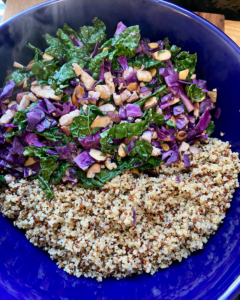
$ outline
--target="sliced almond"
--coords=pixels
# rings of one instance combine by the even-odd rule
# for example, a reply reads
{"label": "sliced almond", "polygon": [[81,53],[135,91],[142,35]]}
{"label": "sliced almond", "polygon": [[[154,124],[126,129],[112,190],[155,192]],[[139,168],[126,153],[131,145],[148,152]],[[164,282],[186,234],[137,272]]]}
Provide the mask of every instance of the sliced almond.
{"label": "sliced almond", "polygon": [[62,126],[61,128],[64,133],[66,136],[70,136],[71,134],[71,133],[68,126]]}
{"label": "sliced almond", "polygon": [[76,64],[78,63],[74,63],[72,64],[73,68],[73,69],[77,77],[79,76],[84,72],[80,65]]}
{"label": "sliced almond", "polygon": [[122,100],[121,95],[119,95],[115,93],[113,95],[113,99],[116,106],[117,104],[117,106],[122,104]]}
{"label": "sliced almond", "polygon": [[13,128],[11,127],[7,127],[6,130],[7,133],[12,132]]}
{"label": "sliced almond", "polygon": [[138,169],[132,169],[131,172],[132,173],[138,176],[139,178],[140,174],[140,173]]}
{"label": "sliced almond", "polygon": [[38,99],[37,98],[31,91],[29,94],[28,92],[29,100],[33,102],[37,102]]}
{"label": "sliced almond", "polygon": [[102,105],[99,109],[104,112],[112,112],[116,109],[115,108],[112,104],[106,104]]}
{"label": "sliced almond", "polygon": [[132,69],[136,72],[138,72],[136,71],[142,68],[136,66]]}
{"label": "sliced almond", "polygon": [[183,152],[188,150],[190,146],[188,143],[184,142],[182,142],[179,148],[179,151]]}
{"label": "sliced almond", "polygon": [[100,173],[101,171],[101,165],[98,163],[93,164],[88,170],[87,173],[87,178],[94,178],[94,177],[96,173]]}
{"label": "sliced almond", "polygon": [[62,97],[63,96],[62,94],[58,95],[55,95],[55,91],[50,87],[52,86],[43,86],[33,85],[32,83],[31,89],[30,87],[32,93],[33,92],[36,96],[40,98],[44,98],[44,97],[59,101]]}
{"label": "sliced almond", "polygon": [[36,80],[32,82],[31,83],[32,86],[38,85],[38,81]]}
{"label": "sliced almond", "polygon": [[150,72],[152,77],[155,77],[157,73],[157,69],[156,68],[152,68],[148,70],[150,71],[148,72]]}
{"label": "sliced almond", "polygon": [[118,148],[118,155],[121,157],[125,157],[126,155],[126,153],[123,147],[127,146],[123,143],[121,143]]}
{"label": "sliced almond", "polygon": [[176,135],[176,137],[178,140],[182,140],[186,138],[187,137],[187,133],[185,131],[181,131],[177,133],[179,134]]}
{"label": "sliced almond", "polygon": [[200,153],[200,149],[195,146],[190,146],[189,151],[193,154],[199,154]]}
{"label": "sliced almond", "polygon": [[168,50],[162,50],[164,51],[159,53],[158,51],[153,53],[152,56],[155,59],[159,61],[165,61],[170,59],[171,57],[171,52]]}
{"label": "sliced almond", "polygon": [[187,77],[189,73],[189,69],[186,69],[179,72],[179,80],[186,80]]}
{"label": "sliced almond", "polygon": [[20,103],[23,97],[24,96],[29,94],[29,92],[21,92],[23,93],[18,93],[16,97],[16,100],[18,104]]}
{"label": "sliced almond", "polygon": [[25,167],[31,166],[31,165],[35,164],[36,160],[35,162],[34,158],[31,157],[30,156],[24,164]]}
{"label": "sliced almond", "polygon": [[44,53],[42,57],[43,59],[48,60],[52,60],[55,58],[53,56],[46,53]]}
{"label": "sliced almond", "polygon": [[145,103],[143,107],[144,110],[146,110],[156,105],[157,105],[158,101],[157,102],[157,97],[153,96],[154,97],[150,97]]}
{"label": "sliced almond", "polygon": [[196,74],[191,74],[193,75],[189,78],[192,79],[196,79]]}
{"label": "sliced almond", "polygon": [[111,118],[108,116],[102,116],[100,117],[95,119],[91,126],[91,129],[97,127],[103,128],[107,127],[110,123],[111,122]]}
{"label": "sliced almond", "polygon": [[159,47],[159,44],[157,43],[148,43],[148,45],[151,49],[155,49]]}
{"label": "sliced almond", "polygon": [[104,161],[106,160],[106,156],[100,151],[96,149],[91,148],[89,154],[89,155],[97,161]]}
{"label": "sliced almond", "polygon": [[21,64],[16,62],[14,62],[13,67],[20,68],[21,69],[25,67]]}
{"label": "sliced almond", "polygon": [[83,98],[84,94],[84,92],[85,92],[83,87],[79,85],[77,86],[76,86],[73,92],[72,99],[72,101],[73,105],[78,106],[81,104],[77,102],[77,100]]}
{"label": "sliced almond", "polygon": [[165,151],[169,151],[170,148],[168,144],[164,143],[162,143],[161,146]]}
{"label": "sliced almond", "polygon": [[115,86],[113,82],[113,78],[111,72],[108,72],[104,73],[104,76],[105,82],[108,87],[111,94],[113,94],[115,91]]}
{"label": "sliced almond", "polygon": [[199,104],[200,103],[196,102],[194,104],[194,110],[193,114],[195,117],[199,117]]}
{"label": "sliced almond", "polygon": [[171,105],[173,105],[179,102],[181,100],[179,98],[175,97],[174,96],[174,100],[169,101],[171,102]]}
{"label": "sliced almond", "polygon": [[127,86],[127,90],[131,92],[135,91],[138,87],[138,83],[136,82],[132,83],[131,83]]}
{"label": "sliced almond", "polygon": [[103,48],[102,52],[104,52],[109,49],[112,49],[110,47],[106,47],[104,48]]}
{"label": "sliced almond", "polygon": [[209,91],[207,94],[213,103],[216,103],[217,99],[217,91]]}
{"label": "sliced almond", "polygon": [[99,101],[97,105],[99,107],[100,107],[106,103],[103,101]]}
{"label": "sliced almond", "polygon": [[29,62],[26,68],[26,71],[28,71],[32,68],[30,67],[36,62],[33,60]]}
{"label": "sliced almond", "polygon": [[137,71],[137,77],[139,81],[150,82],[152,80],[152,76],[150,72],[145,70],[141,70],[141,69]]}
{"label": "sliced almond", "polygon": [[98,85],[95,87],[95,91],[100,93],[100,97],[105,100],[108,101],[110,100],[110,96],[111,94],[109,89],[107,85]]}

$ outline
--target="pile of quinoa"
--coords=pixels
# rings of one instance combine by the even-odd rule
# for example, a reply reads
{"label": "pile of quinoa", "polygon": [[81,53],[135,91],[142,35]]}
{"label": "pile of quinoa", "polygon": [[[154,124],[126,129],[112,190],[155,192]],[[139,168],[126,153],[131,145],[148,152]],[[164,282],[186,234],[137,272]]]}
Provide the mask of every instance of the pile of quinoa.
{"label": "pile of quinoa", "polygon": [[129,171],[111,180],[98,190],[84,189],[78,186],[60,185],[52,187],[55,195],[51,202],[47,200],[37,180],[32,181],[22,180],[10,184],[7,190],[0,195],[0,209],[3,215],[14,220],[14,225],[26,230],[26,237],[36,246],[44,248],[57,263],[58,267],[63,269],[70,274],[78,277],[82,276],[95,278],[99,281],[108,276],[113,276],[119,279],[135,274],[140,274],[144,271],[153,275],[159,268],[168,268],[174,260],[180,261],[192,252],[202,248],[210,236],[214,234],[225,217],[235,190],[239,185],[238,180],[240,165],[238,154],[231,151],[229,143],[211,138],[198,144],[200,154],[185,153],[190,155],[191,168],[185,168],[183,161],[167,166],[163,163],[158,169],[159,174],[157,178],[149,177],[145,174],[136,175]]}

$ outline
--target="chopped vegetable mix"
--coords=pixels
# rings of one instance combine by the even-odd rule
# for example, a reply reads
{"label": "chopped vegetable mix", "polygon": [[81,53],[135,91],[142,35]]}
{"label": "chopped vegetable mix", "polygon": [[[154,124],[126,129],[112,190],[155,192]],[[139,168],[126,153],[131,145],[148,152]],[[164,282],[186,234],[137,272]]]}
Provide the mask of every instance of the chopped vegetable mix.
{"label": "chopped vegetable mix", "polygon": [[[14,62],[15,69],[7,76],[0,95],[0,185],[25,177],[34,178],[38,177],[40,185],[49,200],[54,196],[51,185],[62,183],[79,184],[85,188],[96,188],[125,171],[131,169],[145,170],[151,174],[156,174],[152,170],[161,164],[163,160],[168,164],[177,163],[183,154],[185,166],[190,166],[189,157],[184,152],[198,140],[207,139],[213,132],[215,126],[209,111],[215,108],[217,91],[208,91],[205,80],[196,79],[195,69],[197,61],[197,54],[191,54],[174,45],[170,45],[168,38],[162,40],[154,41],[141,37],[139,26],[127,27],[120,21],[113,37],[107,40],[105,24],[95,17],[92,26],[84,26],[75,30],[64,24],[63,29],[58,29],[55,37],[48,34],[43,35],[48,47],[43,51],[30,44],[26,46],[34,51],[34,57],[26,67]],[[219,108],[215,114],[218,118],[221,112]]]}

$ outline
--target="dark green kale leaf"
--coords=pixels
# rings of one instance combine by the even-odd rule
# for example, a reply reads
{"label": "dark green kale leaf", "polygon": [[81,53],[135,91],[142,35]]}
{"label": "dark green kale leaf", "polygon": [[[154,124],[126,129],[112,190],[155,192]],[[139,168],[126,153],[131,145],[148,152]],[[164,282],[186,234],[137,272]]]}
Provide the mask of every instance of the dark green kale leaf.
{"label": "dark green kale leaf", "polygon": [[203,96],[205,99],[206,93],[204,92],[202,92],[202,88],[198,88],[196,84],[190,84],[192,85],[188,85],[185,87],[186,93],[187,91],[187,95],[191,100],[193,102],[198,102],[202,101]]}
{"label": "dark green kale leaf", "polygon": [[137,140],[135,144],[135,146],[129,154],[129,156],[139,156],[142,160],[143,161],[147,161],[151,156],[151,155],[153,148],[151,144],[144,140]]}
{"label": "dark green kale leaf", "polygon": [[98,18],[94,18],[92,22],[93,22],[93,26],[86,26],[80,27],[74,35],[82,42],[83,42],[84,46],[87,48],[88,54],[91,54],[94,49],[96,43],[99,42],[99,47],[106,39],[106,35],[105,30],[106,32],[106,27],[104,23],[100,20]]}
{"label": "dark green kale leaf", "polygon": [[71,166],[70,163],[64,161],[60,161],[58,167],[58,169],[52,174],[50,182],[55,185],[55,184],[59,184],[61,181],[61,180],[65,174],[65,173],[67,169],[67,168]]}
{"label": "dark green kale leaf", "polygon": [[89,105],[87,109],[88,114],[87,115],[84,113],[79,116],[74,118],[72,123],[69,128],[70,131],[73,137],[81,138],[83,139],[87,136],[85,135],[90,135],[96,133],[99,129],[98,127],[91,129],[91,125],[98,115],[99,116],[105,116],[106,114],[99,109],[99,108],[94,105]]}
{"label": "dark green kale leaf", "polygon": [[181,52],[175,57],[174,62],[174,68],[176,68],[178,73],[183,70],[188,69],[189,69],[189,73],[187,78],[186,79],[186,80],[190,80],[190,78],[195,71],[195,69],[197,61],[197,54],[189,54],[188,52],[182,51],[184,52]]}
{"label": "dark green kale leaf", "polygon": [[125,56],[130,58],[135,56],[137,47],[139,46],[140,36],[140,32],[138,24],[137,26],[133,26],[129,27],[121,33],[120,34],[115,36],[104,43],[101,48],[102,49],[106,47],[114,47],[116,51],[117,49],[116,55],[119,56]]}
{"label": "dark green kale leaf", "polygon": [[160,67],[165,67],[166,65],[162,62],[155,59],[151,57],[150,58],[146,55],[142,56],[144,57],[138,57],[136,56],[133,60],[128,62],[129,66],[136,67],[141,67],[143,64],[145,68]]}
{"label": "dark green kale leaf", "polygon": [[39,132],[36,130],[34,130],[34,132],[48,140],[53,141],[51,142],[56,142],[62,140],[63,136],[66,136],[62,134],[61,134],[58,127],[53,127],[49,129],[48,130],[43,132]]}
{"label": "dark green kale leaf", "polygon": [[215,125],[213,121],[210,121],[210,122],[206,130],[209,137],[210,136],[213,134],[213,133],[215,129]]}
{"label": "dark green kale leaf", "polygon": [[34,46],[29,43],[28,43],[27,47],[35,51],[35,52],[34,60],[35,62],[39,60],[39,57],[42,57],[43,54],[41,50],[38,48]]}
{"label": "dark green kale leaf", "polygon": [[157,96],[157,97],[166,90],[166,85],[161,86],[160,88],[150,95],[141,99],[134,103],[135,104],[139,105],[142,109],[142,107],[144,104],[150,97]]}
{"label": "dark green kale leaf", "polygon": [[147,129],[149,125],[149,121],[148,118],[143,121],[141,121],[137,123],[129,123],[125,122],[114,126],[110,129],[100,134],[101,136],[101,141],[100,139],[101,147],[101,151],[106,154],[109,154],[114,155],[115,153],[115,149],[117,149],[119,145],[114,145],[113,140],[113,139],[130,138],[134,136],[139,136]]}

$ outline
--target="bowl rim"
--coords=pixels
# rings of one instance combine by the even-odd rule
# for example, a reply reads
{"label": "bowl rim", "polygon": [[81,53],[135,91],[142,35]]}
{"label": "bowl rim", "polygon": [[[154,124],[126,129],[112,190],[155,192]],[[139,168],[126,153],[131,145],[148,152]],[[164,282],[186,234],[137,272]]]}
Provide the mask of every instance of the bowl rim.
{"label": "bowl rim", "polygon": [[[236,51],[239,56],[240,54],[240,48],[229,36],[216,26],[196,13],[181,6],[167,1],[168,0],[145,0],[157,3],[162,5],[173,9],[201,23],[213,31]],[[0,25],[0,30],[6,26],[17,18],[30,12],[42,7],[54,4],[59,2],[68,1],[66,0],[45,0],[45,2],[35,5],[17,14],[1,24]],[[240,274],[227,289],[217,300],[222,300],[233,299],[233,297],[238,295],[240,291]]]}

